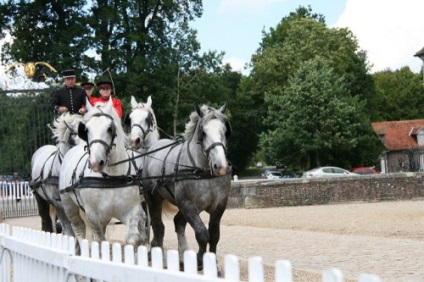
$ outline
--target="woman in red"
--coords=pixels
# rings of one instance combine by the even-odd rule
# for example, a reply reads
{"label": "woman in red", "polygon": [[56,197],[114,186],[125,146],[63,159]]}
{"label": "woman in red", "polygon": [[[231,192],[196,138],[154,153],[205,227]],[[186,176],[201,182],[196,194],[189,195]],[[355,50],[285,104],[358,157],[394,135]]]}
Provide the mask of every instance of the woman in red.
{"label": "woman in red", "polygon": [[115,109],[121,120],[122,118],[122,105],[120,100],[116,98],[111,97],[112,89],[112,83],[107,81],[102,81],[97,83],[97,85],[100,95],[101,96],[97,98],[95,97],[91,97],[90,102],[94,105],[99,102],[103,103],[107,103],[110,98],[112,99],[114,109]]}

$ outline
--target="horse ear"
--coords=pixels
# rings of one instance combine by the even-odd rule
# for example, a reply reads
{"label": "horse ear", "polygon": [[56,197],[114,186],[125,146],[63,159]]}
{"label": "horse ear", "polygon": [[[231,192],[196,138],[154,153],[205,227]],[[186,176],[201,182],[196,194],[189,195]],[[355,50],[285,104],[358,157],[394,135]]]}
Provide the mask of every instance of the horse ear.
{"label": "horse ear", "polygon": [[195,107],[195,109],[200,118],[203,118],[204,114],[201,110],[200,106],[196,104]]}
{"label": "horse ear", "polygon": [[225,113],[227,109],[227,102],[225,102],[223,106],[217,111],[219,111],[223,114],[225,114]]}
{"label": "horse ear", "polygon": [[91,111],[93,108],[93,107],[90,102],[88,98],[86,98],[86,108],[87,112]]}
{"label": "horse ear", "polygon": [[134,96],[131,96],[131,103],[132,109],[136,108],[138,103],[137,102]]}
{"label": "horse ear", "polygon": [[147,100],[146,105],[148,105],[150,108],[152,104],[152,100],[150,95]]}
{"label": "horse ear", "polygon": [[79,138],[80,138],[86,142],[88,143],[88,139],[86,127],[84,123],[80,122],[78,128],[78,134]]}

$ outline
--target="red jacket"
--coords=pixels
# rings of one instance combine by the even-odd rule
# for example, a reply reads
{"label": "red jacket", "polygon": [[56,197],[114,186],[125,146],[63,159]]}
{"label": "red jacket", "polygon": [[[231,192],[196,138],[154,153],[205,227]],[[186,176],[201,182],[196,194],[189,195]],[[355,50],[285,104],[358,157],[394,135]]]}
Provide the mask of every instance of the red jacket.
{"label": "red jacket", "polygon": [[[115,109],[120,119],[122,119],[122,105],[120,100],[112,97],[113,106]],[[109,101],[107,100],[106,100],[101,97],[90,97],[90,103],[94,106],[97,102],[106,103]]]}

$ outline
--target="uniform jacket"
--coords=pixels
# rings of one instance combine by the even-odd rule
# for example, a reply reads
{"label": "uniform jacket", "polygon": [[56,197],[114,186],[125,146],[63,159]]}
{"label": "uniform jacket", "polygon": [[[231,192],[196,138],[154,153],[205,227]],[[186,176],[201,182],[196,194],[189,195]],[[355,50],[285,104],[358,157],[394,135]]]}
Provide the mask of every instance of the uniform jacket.
{"label": "uniform jacket", "polygon": [[65,87],[59,89],[54,91],[52,101],[52,109],[55,113],[60,114],[57,109],[61,106],[64,106],[68,108],[68,111],[72,114],[78,114],[80,108],[85,107],[87,95],[84,89],[78,86],[71,88],[65,86]]}
{"label": "uniform jacket", "polygon": [[[113,105],[114,108],[120,118],[121,120],[122,118],[122,105],[120,100],[116,98],[110,97],[112,99]],[[105,100],[101,97],[90,97],[90,102],[93,106],[94,105],[99,102],[103,103],[107,103],[108,101],[109,100]]]}

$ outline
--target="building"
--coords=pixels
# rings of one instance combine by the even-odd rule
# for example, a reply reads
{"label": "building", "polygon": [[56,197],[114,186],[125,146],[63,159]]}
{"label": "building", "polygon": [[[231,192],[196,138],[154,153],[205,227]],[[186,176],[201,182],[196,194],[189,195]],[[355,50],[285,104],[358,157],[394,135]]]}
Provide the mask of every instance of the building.
{"label": "building", "polygon": [[385,151],[381,154],[381,171],[382,173],[415,171],[424,170],[424,119],[419,119],[415,120],[394,121],[380,122],[371,123],[374,130],[379,136],[385,147]]}

